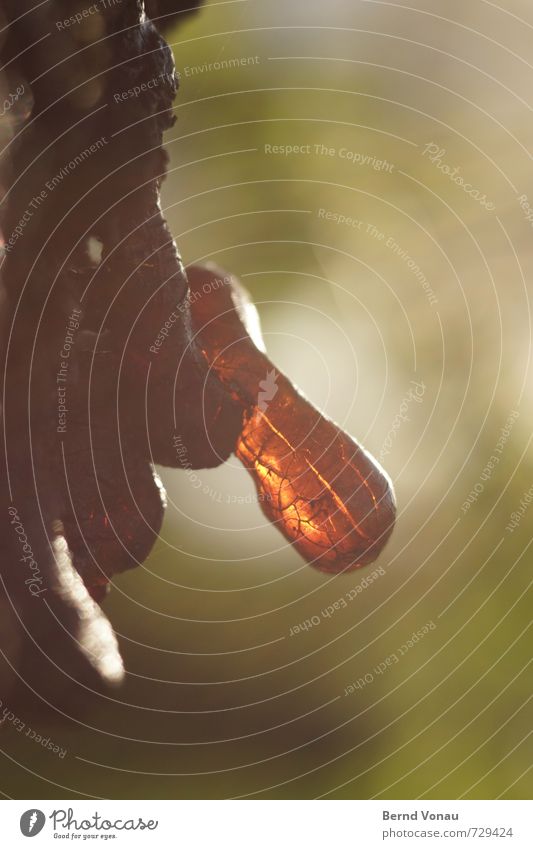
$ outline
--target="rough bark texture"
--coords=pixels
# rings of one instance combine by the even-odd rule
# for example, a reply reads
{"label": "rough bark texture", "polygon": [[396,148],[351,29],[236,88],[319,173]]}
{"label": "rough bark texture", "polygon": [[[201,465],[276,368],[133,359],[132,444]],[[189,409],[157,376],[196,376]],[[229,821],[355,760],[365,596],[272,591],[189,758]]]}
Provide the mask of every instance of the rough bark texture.
{"label": "rough bark texture", "polygon": [[[6,26],[2,50],[4,91],[24,91],[12,112],[2,122],[2,230],[6,249],[2,263],[3,431],[0,553],[4,618],[10,616],[2,648],[8,656],[2,679],[18,677],[22,689],[31,687],[56,705],[73,694],[72,679],[91,689],[120,680],[120,658],[111,627],[90,596],[101,601],[110,576],[144,561],[158,534],[163,516],[164,494],[151,462],[176,464],[173,437],[177,427],[189,445],[189,461],[194,467],[216,465],[232,452],[243,414],[224,393],[191,339],[186,303],[187,281],[180,258],[159,208],[159,189],[167,166],[161,135],[173,123],[172,104],[177,88],[172,53],[138,1],[108,2],[78,21],[70,3],[52,2],[22,10],[20,2],[4,2],[2,10]],[[148,349],[175,309],[182,308],[182,319],[173,325],[164,349],[155,357]],[[150,3],[148,11],[169,23],[189,4]]]}

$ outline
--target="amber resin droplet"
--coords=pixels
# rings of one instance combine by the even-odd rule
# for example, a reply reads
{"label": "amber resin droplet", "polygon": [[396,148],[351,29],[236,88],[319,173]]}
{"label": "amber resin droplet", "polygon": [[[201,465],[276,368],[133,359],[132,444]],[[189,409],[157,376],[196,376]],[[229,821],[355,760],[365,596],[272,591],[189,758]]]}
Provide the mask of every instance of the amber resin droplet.
{"label": "amber resin droplet", "polygon": [[319,412],[267,358],[260,334],[257,314],[240,282],[219,267],[193,267],[188,269],[192,318],[205,357],[230,395],[241,404],[244,412],[243,427],[236,446],[236,454],[254,477],[263,511],[285,536],[312,565],[329,572],[347,571],[367,564],[376,559],[391,534],[395,519],[395,500],[391,481],[378,462],[352,438]]}

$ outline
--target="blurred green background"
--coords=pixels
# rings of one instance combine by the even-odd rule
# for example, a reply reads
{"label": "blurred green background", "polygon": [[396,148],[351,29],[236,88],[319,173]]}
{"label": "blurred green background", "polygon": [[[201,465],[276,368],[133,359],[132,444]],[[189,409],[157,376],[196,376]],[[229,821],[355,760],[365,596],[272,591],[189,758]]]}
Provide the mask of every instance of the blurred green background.
{"label": "blurred green background", "polygon": [[[327,4],[245,1],[210,4],[169,34],[181,78],[176,124],[165,140],[171,163],[162,202],[186,263],[214,260],[242,277],[258,305],[271,358],[312,400],[381,459],[395,482],[400,518],[375,580],[329,617],[326,609],[359,585],[374,567],[336,578],[308,568],[260,513],[252,480],[236,460],[192,478],[181,471],[161,470],[171,503],[161,539],[143,568],[118,578],[105,608],[117,630],[129,673],[126,686],[92,711],[85,724],[51,722],[38,730],[68,750],[63,760],[11,729],[5,729],[3,765],[13,797],[264,798],[528,798],[531,793],[530,549],[532,506],[514,530],[505,530],[533,482],[531,450],[530,288],[533,234],[517,198],[533,194],[531,49],[533,12],[527,2],[507,1],[505,10],[483,0],[388,3],[333,0]],[[314,616],[314,627],[290,637],[291,628]],[[415,631],[427,631],[400,657],[399,650]],[[300,152],[269,152],[269,146],[300,146]],[[479,195],[466,194],[460,175]]]}

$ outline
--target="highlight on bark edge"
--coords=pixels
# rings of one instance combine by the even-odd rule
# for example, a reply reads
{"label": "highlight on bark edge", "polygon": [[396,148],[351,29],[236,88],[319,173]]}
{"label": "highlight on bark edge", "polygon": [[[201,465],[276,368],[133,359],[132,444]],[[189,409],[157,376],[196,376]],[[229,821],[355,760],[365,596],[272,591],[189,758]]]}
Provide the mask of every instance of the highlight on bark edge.
{"label": "highlight on bark edge", "polygon": [[243,428],[234,451],[254,478],[263,512],[312,565],[326,572],[350,571],[373,562],[383,549],[393,530],[396,508],[392,482],[378,462],[350,436],[317,410],[270,361],[264,352],[258,316],[244,288],[234,276],[214,265],[187,268],[192,320],[206,360],[228,392],[243,408]]}

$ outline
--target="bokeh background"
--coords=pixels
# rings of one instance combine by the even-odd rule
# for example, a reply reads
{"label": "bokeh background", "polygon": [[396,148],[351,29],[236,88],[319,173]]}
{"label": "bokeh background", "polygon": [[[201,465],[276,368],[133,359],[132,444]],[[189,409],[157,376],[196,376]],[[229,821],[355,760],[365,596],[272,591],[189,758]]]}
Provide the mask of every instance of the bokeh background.
{"label": "bokeh background", "polygon": [[[336,578],[307,567],[262,515],[251,478],[235,459],[209,473],[160,470],[171,501],[161,539],[143,568],[117,578],[105,608],[118,632],[128,671],[127,683],[81,723],[46,720],[35,729],[67,750],[62,759],[9,727],[3,733],[1,765],[13,797],[210,798],[528,798],[531,794],[531,528],[533,505],[530,281],[533,269],[533,234],[525,203],[533,203],[533,11],[527,0],[413,0],[408,4],[370,0],[291,0],[207,2],[202,11],[168,33],[181,79],[175,126],[165,139],[171,165],[162,198],[185,262],[216,261],[239,275],[257,302],[271,358],[309,398],[381,459],[396,486],[400,514],[394,536],[376,566]],[[308,619],[313,627],[290,633]]]}

